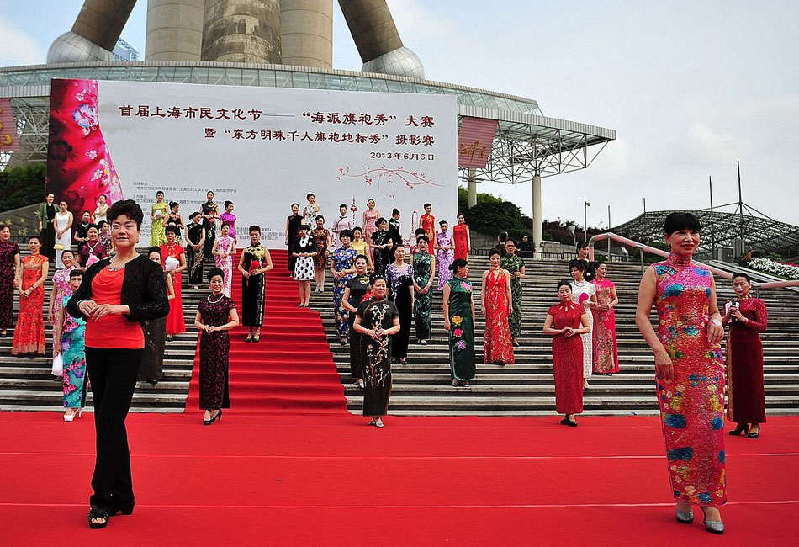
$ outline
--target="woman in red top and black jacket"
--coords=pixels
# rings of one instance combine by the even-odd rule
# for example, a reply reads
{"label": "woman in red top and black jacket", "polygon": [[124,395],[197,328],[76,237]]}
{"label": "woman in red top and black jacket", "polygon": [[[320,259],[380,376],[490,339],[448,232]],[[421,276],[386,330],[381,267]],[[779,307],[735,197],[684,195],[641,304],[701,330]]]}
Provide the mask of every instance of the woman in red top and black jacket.
{"label": "woman in red top and black jacket", "polygon": [[90,498],[89,527],[104,528],[115,513],[131,514],[135,503],[130,470],[130,456],[124,420],[129,410],[143,353],[144,337],[141,322],[167,316],[169,308],[163,274],[160,267],[136,251],[143,214],[140,206],[132,200],[123,200],[113,204],[106,215],[112,226],[111,234],[117,253],[113,258],[101,260],[88,269],[79,288],[68,302],[66,309],[72,316],[85,318],[87,322],[85,338],[87,367],[93,393],[97,454],[92,482],[93,494]]}

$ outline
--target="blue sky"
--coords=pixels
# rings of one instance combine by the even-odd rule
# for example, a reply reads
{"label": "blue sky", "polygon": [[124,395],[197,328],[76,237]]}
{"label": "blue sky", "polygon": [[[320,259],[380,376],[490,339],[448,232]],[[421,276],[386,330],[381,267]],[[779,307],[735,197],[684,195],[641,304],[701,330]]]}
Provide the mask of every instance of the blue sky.
{"label": "blue sky", "polygon": [[[776,0],[755,3],[738,0],[669,1],[627,0],[548,2],[541,0],[508,0],[488,3],[482,0],[388,0],[404,42],[423,59],[429,79],[476,86],[537,99],[546,115],[615,128],[619,134],[588,170],[544,180],[544,217],[583,220],[583,201],[590,201],[589,225],[606,224],[607,204],[612,206],[614,224],[639,214],[644,196],[649,210],[708,207],[707,176],[714,176],[715,204],[736,201],[735,162],[740,159],[745,201],[773,217],[799,225],[797,160],[793,159],[799,147],[799,64],[794,56],[799,49],[799,2]],[[50,41],[71,26],[82,0],[0,0],[0,65],[42,63]],[[360,69],[360,62],[337,5],[334,33],[334,66],[344,69]],[[531,207],[530,186],[483,183],[479,188],[518,203],[528,215]],[[146,0],[140,0],[122,36],[143,53],[145,40]]]}

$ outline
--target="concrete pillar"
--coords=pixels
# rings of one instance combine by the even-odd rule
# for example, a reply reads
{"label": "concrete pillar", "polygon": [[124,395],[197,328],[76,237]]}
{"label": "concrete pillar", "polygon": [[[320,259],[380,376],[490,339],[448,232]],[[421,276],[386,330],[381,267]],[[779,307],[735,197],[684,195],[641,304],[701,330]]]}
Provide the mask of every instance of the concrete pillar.
{"label": "concrete pillar", "polygon": [[196,61],[200,60],[203,32],[205,0],[149,0],[147,9],[146,52],[145,58],[149,61]]}
{"label": "concrete pillar", "polygon": [[332,42],[333,0],[280,0],[280,38],[282,62],[286,65],[309,66],[325,69],[332,69]]}
{"label": "concrete pillar", "polygon": [[280,29],[280,0],[205,0],[205,19],[201,59],[207,61],[220,61],[273,64],[281,64]]}
{"label": "concrete pillar", "polygon": [[467,173],[467,181],[468,185],[467,190],[467,200],[468,208],[470,209],[476,205],[477,201],[476,176],[474,168],[468,168]]}
{"label": "concrete pillar", "polygon": [[540,175],[536,174],[532,180],[532,238],[536,258],[541,258],[542,238],[543,211],[542,202],[542,183]]}
{"label": "concrete pillar", "polygon": [[83,37],[106,50],[111,51],[116,44],[137,0],[85,0],[72,28],[72,32]]}

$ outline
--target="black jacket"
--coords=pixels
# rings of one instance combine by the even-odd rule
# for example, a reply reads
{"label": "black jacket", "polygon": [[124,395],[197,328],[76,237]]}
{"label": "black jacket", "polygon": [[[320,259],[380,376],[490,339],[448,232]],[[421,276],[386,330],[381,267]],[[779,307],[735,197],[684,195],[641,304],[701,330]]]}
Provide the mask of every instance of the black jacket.
{"label": "black jacket", "polygon": [[[131,321],[141,322],[164,317],[169,314],[169,303],[167,297],[165,279],[160,266],[141,255],[125,264],[124,275],[121,297],[121,304],[129,306],[130,312],[127,318]],[[79,301],[92,299],[92,282],[95,276],[110,263],[110,259],[104,259],[94,264],[84,273],[81,285],[73,294],[67,304],[66,309],[69,314],[75,317],[83,317],[83,313],[78,309]]]}

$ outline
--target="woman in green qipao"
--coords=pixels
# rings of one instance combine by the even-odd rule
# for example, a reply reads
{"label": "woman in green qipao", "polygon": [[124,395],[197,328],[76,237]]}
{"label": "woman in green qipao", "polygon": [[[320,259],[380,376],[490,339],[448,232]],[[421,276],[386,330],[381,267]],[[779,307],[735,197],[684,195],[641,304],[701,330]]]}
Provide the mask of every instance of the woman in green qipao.
{"label": "woman in green qipao", "polygon": [[515,347],[519,345],[518,339],[521,334],[521,310],[523,290],[522,288],[521,279],[525,277],[525,265],[523,259],[516,254],[516,243],[511,239],[507,239],[505,243],[505,255],[502,257],[500,266],[511,274],[511,292],[513,307],[509,320],[512,342]]}
{"label": "woman in green qipao", "polygon": [[435,269],[435,256],[428,252],[429,243],[426,235],[422,235],[417,238],[416,252],[413,254],[412,261],[414,275],[413,278],[415,295],[413,315],[415,320],[415,330],[417,341],[421,344],[426,344],[431,335],[432,286],[433,276]]}
{"label": "woman in green qipao", "polygon": [[475,375],[474,326],[475,307],[472,294],[472,285],[468,278],[469,268],[466,259],[455,259],[450,267],[454,274],[453,278],[447,282],[443,290],[443,305],[444,327],[449,333],[450,359],[452,382],[452,386],[468,386]]}
{"label": "woman in green qipao", "polygon": [[169,213],[169,205],[164,199],[164,192],[159,190],[156,194],[156,201],[151,208],[151,241],[150,246],[159,246],[167,242],[165,232],[166,223]]}

